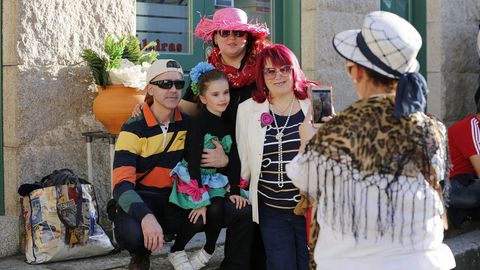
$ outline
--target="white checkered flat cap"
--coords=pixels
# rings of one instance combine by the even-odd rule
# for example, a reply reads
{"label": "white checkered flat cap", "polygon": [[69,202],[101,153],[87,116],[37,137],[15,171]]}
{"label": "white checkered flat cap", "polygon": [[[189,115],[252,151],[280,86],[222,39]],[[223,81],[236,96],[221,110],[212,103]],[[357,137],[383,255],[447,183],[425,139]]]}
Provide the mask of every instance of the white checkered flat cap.
{"label": "white checkered flat cap", "polygon": [[341,56],[351,61],[391,78],[398,78],[403,74],[409,72],[418,72],[420,66],[416,57],[422,45],[422,40],[420,35],[416,29],[408,22],[399,16],[389,12],[381,11],[370,12],[365,18],[362,29],[344,31],[335,35],[333,39],[333,46]]}

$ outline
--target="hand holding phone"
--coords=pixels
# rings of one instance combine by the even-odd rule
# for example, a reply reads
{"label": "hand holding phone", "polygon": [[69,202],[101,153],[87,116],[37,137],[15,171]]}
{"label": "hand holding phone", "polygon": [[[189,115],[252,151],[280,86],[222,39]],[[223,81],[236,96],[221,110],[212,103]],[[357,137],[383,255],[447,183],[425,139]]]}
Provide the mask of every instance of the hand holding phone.
{"label": "hand holding phone", "polygon": [[333,111],[332,86],[319,86],[313,85],[310,87],[311,91],[312,109],[313,107],[312,119],[313,123],[323,123],[322,118],[333,115]]}

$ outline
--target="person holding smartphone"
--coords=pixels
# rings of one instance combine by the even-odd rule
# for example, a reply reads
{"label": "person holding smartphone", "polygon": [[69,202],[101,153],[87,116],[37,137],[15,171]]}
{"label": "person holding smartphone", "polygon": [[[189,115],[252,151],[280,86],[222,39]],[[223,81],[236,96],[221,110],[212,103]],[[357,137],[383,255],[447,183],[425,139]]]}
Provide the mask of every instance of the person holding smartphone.
{"label": "person holding smartphone", "polygon": [[316,199],[317,208],[313,231],[318,232],[313,256],[318,269],[394,270],[413,269],[419,270],[450,269],[455,268],[455,259],[449,247],[442,243],[444,227],[446,220],[439,181],[446,178],[448,171],[448,148],[445,126],[438,120],[424,113],[426,102],[427,86],[423,77],[418,73],[419,67],[416,57],[422,45],[421,36],[412,25],[402,18],[392,13],[377,10],[366,15],[362,29],[345,31],[334,35],[333,46],[346,61],[346,67],[356,92],[360,99],[317,130],[306,120],[300,127],[299,132],[301,140],[300,152],[287,166],[287,174],[298,188]]}
{"label": "person holding smartphone", "polygon": [[285,166],[296,154],[300,145],[298,127],[304,120],[310,104],[308,97],[308,84],[312,82],[306,79],[293,52],[285,46],[280,44],[275,44],[264,49],[259,56],[257,66],[257,86],[252,98],[239,105],[237,116],[236,134],[238,150],[241,162],[241,177],[249,181],[249,196],[252,208],[254,222],[259,224],[265,247],[267,262],[267,268],[272,270],[281,269],[308,269],[308,255],[306,233],[306,224],[304,215],[297,215],[293,212],[301,198],[300,191],[292,183],[291,179],[286,175]]}
{"label": "person holding smartphone", "polygon": [[312,109],[313,107],[312,122],[315,123],[323,123],[327,122],[332,119],[335,114],[333,103],[332,92],[332,87],[324,86],[310,85],[310,97],[312,100]]}

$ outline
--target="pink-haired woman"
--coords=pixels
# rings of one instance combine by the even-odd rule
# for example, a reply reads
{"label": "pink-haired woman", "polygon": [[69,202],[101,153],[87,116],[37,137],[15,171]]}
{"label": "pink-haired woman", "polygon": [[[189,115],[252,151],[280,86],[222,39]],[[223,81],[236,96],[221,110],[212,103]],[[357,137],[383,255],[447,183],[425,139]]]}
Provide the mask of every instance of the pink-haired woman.
{"label": "pink-haired woman", "polygon": [[298,126],[303,122],[309,106],[307,81],[300,67],[297,59],[290,49],[283,45],[278,44],[269,46],[261,52],[257,61],[257,71],[259,75],[256,80],[257,88],[254,92],[252,98],[240,104],[238,110],[236,126],[236,133],[238,149],[241,162],[241,176],[249,181],[249,196],[251,201],[253,218],[254,222],[259,223],[267,257],[267,269],[308,269],[308,255],[306,233],[306,222],[304,216],[294,215],[294,209],[300,200],[300,193],[285,172],[285,166],[298,152],[300,141]]}

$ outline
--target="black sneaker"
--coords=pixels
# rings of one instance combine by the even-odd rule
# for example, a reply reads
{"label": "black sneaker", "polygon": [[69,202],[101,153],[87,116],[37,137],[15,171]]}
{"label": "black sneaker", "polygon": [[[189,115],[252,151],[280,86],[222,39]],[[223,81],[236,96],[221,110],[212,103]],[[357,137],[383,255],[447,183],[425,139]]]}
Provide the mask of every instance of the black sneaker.
{"label": "black sneaker", "polygon": [[149,255],[132,255],[129,265],[129,270],[149,270],[150,268],[150,262]]}

